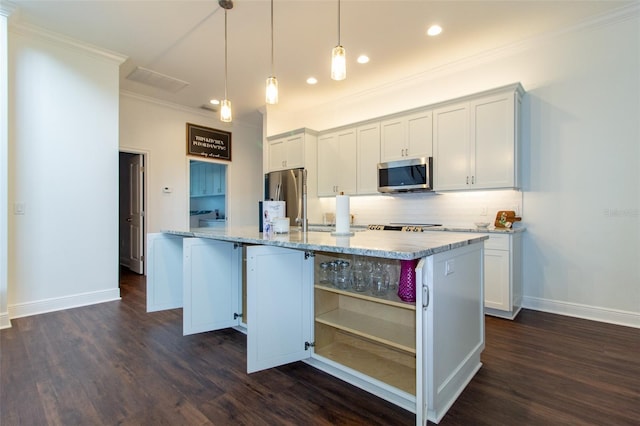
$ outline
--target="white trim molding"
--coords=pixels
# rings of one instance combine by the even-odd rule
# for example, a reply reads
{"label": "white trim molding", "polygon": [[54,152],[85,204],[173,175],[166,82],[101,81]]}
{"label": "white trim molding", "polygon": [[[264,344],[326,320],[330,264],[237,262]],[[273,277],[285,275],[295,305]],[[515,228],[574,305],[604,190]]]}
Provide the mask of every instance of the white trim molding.
{"label": "white trim molding", "polygon": [[522,307],[529,309],[568,316],[608,323],[636,328],[640,328],[640,313],[606,308],[561,301],[540,298],[527,296],[523,296],[523,300]]}
{"label": "white trim molding", "polygon": [[8,307],[9,318],[13,319],[23,317],[57,311],[74,308],[107,302],[121,300],[119,288],[113,289],[90,292],[29,302],[12,305]]}
{"label": "white trim molding", "polygon": [[0,15],[3,16],[7,17],[11,16],[13,12],[17,9],[17,5],[13,2],[8,0],[3,0],[0,4]]}
{"label": "white trim molding", "polygon": [[61,34],[54,32],[29,24],[22,22],[11,22],[9,28],[10,32],[30,37],[38,37],[43,40],[54,42],[77,50],[94,57],[103,59],[121,65],[129,58],[125,55],[99,47],[90,44]]}
{"label": "white trim molding", "polygon": [[10,321],[8,312],[3,312],[5,313],[0,313],[0,330],[2,329],[11,328],[12,326]]}

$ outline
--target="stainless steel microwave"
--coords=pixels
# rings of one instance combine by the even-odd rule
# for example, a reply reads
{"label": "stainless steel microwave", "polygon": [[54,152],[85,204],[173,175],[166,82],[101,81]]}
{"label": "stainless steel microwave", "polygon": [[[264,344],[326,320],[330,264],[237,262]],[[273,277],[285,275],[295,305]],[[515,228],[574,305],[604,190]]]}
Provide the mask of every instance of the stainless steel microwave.
{"label": "stainless steel microwave", "polygon": [[423,157],[383,163],[378,163],[378,191],[386,193],[418,191],[430,191],[433,189],[432,184],[432,179],[433,175],[432,171],[433,157]]}

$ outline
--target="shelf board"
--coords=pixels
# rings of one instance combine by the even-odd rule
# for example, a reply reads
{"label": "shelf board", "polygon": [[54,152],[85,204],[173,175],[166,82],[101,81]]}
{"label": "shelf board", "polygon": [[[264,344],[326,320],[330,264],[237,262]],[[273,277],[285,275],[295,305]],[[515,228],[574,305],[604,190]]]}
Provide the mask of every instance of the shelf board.
{"label": "shelf board", "polygon": [[341,342],[334,342],[319,348],[315,348],[315,353],[371,377],[381,381],[410,394],[415,395],[416,381],[416,369],[399,363],[388,357],[381,356],[347,343]]}
{"label": "shelf board", "polygon": [[416,311],[415,302],[403,302],[395,293],[390,291],[386,296],[376,296],[366,292],[357,292],[353,290],[344,290],[333,287],[329,285],[321,284],[316,283],[314,287],[317,289],[334,293],[339,294],[383,304],[410,310]]}
{"label": "shelf board", "polygon": [[416,351],[415,342],[415,329],[378,318],[342,309],[336,309],[325,313],[316,317],[316,322],[324,324],[389,346],[415,355]]}

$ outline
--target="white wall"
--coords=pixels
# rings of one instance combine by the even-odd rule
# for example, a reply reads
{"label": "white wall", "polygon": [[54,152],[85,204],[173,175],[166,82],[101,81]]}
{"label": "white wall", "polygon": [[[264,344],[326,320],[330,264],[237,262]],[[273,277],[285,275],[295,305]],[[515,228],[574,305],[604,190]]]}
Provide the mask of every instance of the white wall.
{"label": "white wall", "polygon": [[[608,321],[640,326],[640,127],[640,25],[638,8],[636,4],[608,17],[572,29],[509,46],[435,70],[305,111],[268,111],[266,133],[270,135],[305,126],[319,131],[520,81],[527,92],[523,106],[524,187],[522,195],[522,216],[527,229],[524,240],[525,303],[532,308]],[[470,220],[481,203],[473,193],[450,195],[422,195],[425,220],[453,215],[462,220]],[[360,200],[367,221],[385,221],[392,217],[420,218],[420,197],[387,199],[379,214]],[[504,200],[505,204],[513,203],[519,196],[509,193]],[[467,199],[474,208],[464,213]],[[499,205],[504,201],[492,199],[490,204]]]}
{"label": "white wall", "polygon": [[[258,227],[258,201],[262,199],[262,128],[257,128],[235,121],[230,125],[220,122],[215,114],[161,102],[131,94],[123,93],[120,99],[120,150],[146,153],[147,160],[146,169],[147,233],[159,232],[164,229],[189,229],[189,159],[200,159],[186,156],[186,122],[232,132],[232,162],[219,161],[227,166],[227,215],[229,224],[233,226],[252,225]],[[162,187],[171,187],[174,191],[168,194],[162,192]]]}
{"label": "white wall", "polygon": [[8,26],[7,17],[13,12],[13,5],[2,3],[0,7],[0,168],[1,172],[0,177],[0,329],[10,327],[7,298],[8,276],[8,203],[8,86]]}
{"label": "white wall", "polygon": [[[11,318],[119,298],[118,277],[118,221],[118,112],[119,66],[123,58],[65,42],[50,35],[21,27],[11,27],[9,34],[9,173],[8,203],[10,208],[8,248],[8,310]],[[24,206],[24,214],[14,214],[14,206]]]}

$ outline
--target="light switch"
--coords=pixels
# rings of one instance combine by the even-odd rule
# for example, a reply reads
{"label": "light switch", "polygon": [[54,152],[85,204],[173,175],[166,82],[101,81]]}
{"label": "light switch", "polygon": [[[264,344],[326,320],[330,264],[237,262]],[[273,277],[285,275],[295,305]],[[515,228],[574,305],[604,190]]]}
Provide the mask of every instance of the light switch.
{"label": "light switch", "polygon": [[26,210],[26,206],[25,203],[14,203],[14,214],[17,215],[24,215]]}

